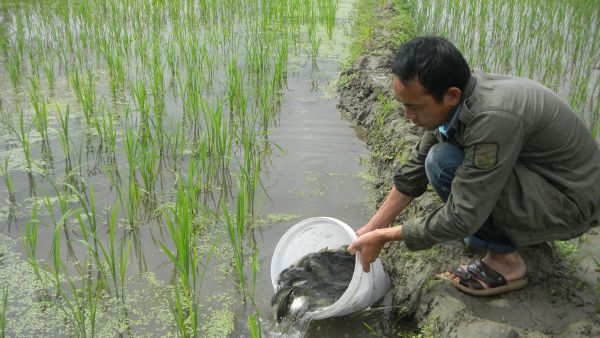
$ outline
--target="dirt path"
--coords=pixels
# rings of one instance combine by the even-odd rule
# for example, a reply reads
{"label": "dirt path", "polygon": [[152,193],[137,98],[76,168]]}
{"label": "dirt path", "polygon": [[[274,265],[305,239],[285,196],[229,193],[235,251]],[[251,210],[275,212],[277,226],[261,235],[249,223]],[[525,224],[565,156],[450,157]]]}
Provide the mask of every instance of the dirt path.
{"label": "dirt path", "polygon": [[[417,325],[423,336],[450,337],[600,337],[600,288],[598,283],[600,272],[593,258],[600,261],[600,229],[596,228],[571,245],[576,252],[567,256],[550,243],[521,250],[526,260],[530,285],[524,290],[489,298],[479,298],[465,295],[450,285],[434,279],[435,274],[468,262],[478,253],[465,251],[460,242],[443,244],[422,252],[409,252],[402,243],[391,243],[386,246],[382,256],[385,266],[393,280],[393,305],[407,306],[408,311],[399,322],[409,322]],[[419,138],[421,131],[403,119],[400,108],[393,100],[391,90],[390,65],[392,50],[383,47],[370,50],[368,55],[362,56],[342,74],[339,87],[340,100],[339,107],[352,119],[368,131],[367,143],[371,151],[371,167],[374,178],[373,188],[376,202],[380,203],[392,185],[391,177],[395,169],[406,156],[406,152]],[[434,193],[428,192],[414,203],[410,210],[405,211],[397,221],[422,216],[441,203]]]}

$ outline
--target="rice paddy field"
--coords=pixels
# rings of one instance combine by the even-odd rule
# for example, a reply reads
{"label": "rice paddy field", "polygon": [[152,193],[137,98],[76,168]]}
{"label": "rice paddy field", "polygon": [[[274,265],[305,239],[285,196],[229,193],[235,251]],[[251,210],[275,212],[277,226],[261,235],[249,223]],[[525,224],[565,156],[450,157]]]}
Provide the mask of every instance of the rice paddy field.
{"label": "rice paddy field", "polygon": [[[313,323],[301,332],[277,326],[271,308],[270,260],[277,241],[290,226],[304,218],[323,215],[338,218],[358,229],[371,215],[365,204],[364,171],[358,160],[367,153],[361,134],[337,110],[334,92],[340,64],[345,60],[354,0],[193,0],[60,0],[18,1],[0,1],[0,261],[0,329],[5,336],[200,336],[204,337],[317,336],[366,336],[391,332],[382,313]],[[456,42],[474,68],[535,78],[567,98],[597,136],[600,126],[598,102],[600,81],[598,6],[592,1],[424,1],[397,2],[410,5],[419,33],[443,35]]]}
{"label": "rice paddy field", "polygon": [[[361,225],[366,221],[359,155],[367,153],[359,133],[335,110],[334,87],[352,6],[349,1],[221,1],[104,0],[98,1],[3,1],[0,7],[0,147],[2,262],[0,277],[3,298],[0,327],[7,336],[205,336],[209,337],[279,335],[269,303],[273,293],[269,270],[271,255],[279,238],[291,225],[307,217],[328,215]],[[311,330],[352,330],[356,328],[334,322]]]}

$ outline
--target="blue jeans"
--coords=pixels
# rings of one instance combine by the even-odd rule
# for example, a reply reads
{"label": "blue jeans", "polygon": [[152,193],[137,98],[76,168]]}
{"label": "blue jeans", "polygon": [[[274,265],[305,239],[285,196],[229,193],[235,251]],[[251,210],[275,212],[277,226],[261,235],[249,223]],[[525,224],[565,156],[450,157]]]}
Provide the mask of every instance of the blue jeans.
{"label": "blue jeans", "polygon": [[[426,158],[425,165],[425,169],[430,183],[434,189],[444,202],[446,202],[451,192],[451,185],[455,175],[456,170],[462,165],[464,158],[464,151],[449,143],[438,143],[431,148]],[[497,231],[489,217],[476,233],[464,239],[464,241],[468,246],[483,249],[497,253],[510,253],[516,251],[516,246],[511,243],[510,240]]]}

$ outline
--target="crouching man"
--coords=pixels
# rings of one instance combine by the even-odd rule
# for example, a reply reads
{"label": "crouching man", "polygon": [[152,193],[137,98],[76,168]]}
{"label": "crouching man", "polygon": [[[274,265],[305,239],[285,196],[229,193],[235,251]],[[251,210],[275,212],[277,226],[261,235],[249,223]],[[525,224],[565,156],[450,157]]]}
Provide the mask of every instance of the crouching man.
{"label": "crouching man", "polygon": [[[394,179],[394,186],[381,206],[369,222],[357,231],[359,236],[347,249],[352,253],[359,252],[364,271],[369,271],[369,264],[375,260],[386,242],[402,240],[410,250],[426,249],[437,243],[462,239],[469,245],[487,250],[485,257],[439,275],[470,295],[493,295],[522,288],[527,285],[526,264],[516,248],[554,240],[564,240],[578,236],[600,223],[600,148],[585,125],[563,99],[537,82],[517,77],[472,72],[464,58],[451,42],[438,37],[418,37],[404,44],[397,52],[393,65],[393,91],[396,99],[403,104],[406,118],[426,130],[412,152],[408,161],[398,169]],[[425,192],[428,182],[445,203],[426,216],[394,227],[388,227],[393,220],[412,200]]]}

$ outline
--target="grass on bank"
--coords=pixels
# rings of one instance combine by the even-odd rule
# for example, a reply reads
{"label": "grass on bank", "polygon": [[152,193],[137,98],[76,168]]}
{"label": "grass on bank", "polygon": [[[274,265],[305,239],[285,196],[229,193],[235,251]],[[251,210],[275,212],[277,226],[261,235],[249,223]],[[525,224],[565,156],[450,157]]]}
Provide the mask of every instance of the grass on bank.
{"label": "grass on bank", "polygon": [[[382,48],[395,49],[403,43],[416,35],[416,29],[414,21],[411,17],[409,10],[411,6],[409,2],[405,1],[371,0],[361,0],[357,2],[354,12],[354,23],[352,29],[352,36],[349,48],[349,57],[343,62],[342,69],[351,66],[360,57]],[[383,10],[387,8],[393,8],[393,11]]]}

